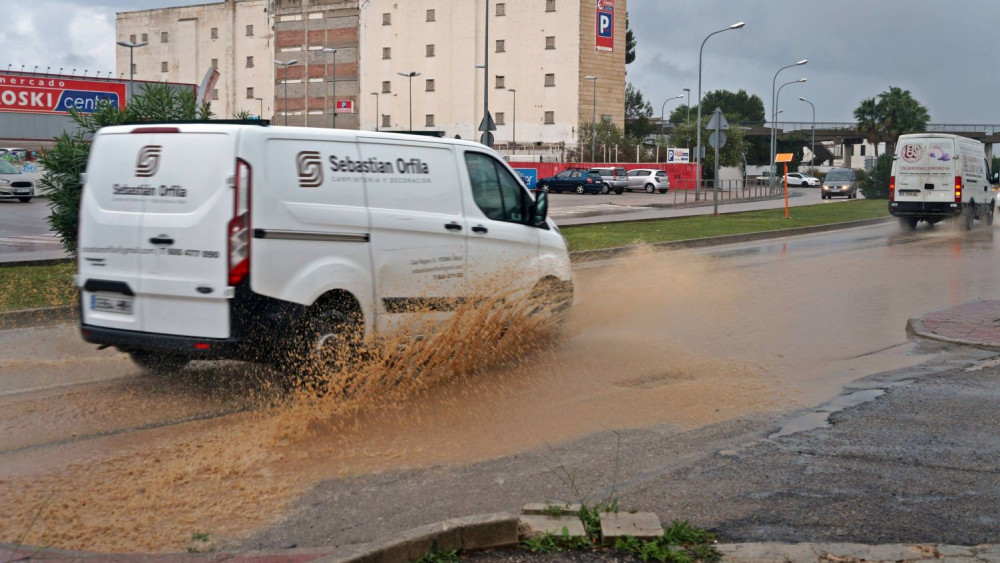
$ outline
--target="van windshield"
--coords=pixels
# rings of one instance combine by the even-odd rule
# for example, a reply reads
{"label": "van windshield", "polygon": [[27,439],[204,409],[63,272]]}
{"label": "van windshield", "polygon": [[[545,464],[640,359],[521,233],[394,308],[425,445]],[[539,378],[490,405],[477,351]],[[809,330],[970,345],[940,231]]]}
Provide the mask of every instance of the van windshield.
{"label": "van windshield", "polygon": [[841,170],[839,171],[831,171],[827,174],[826,179],[828,181],[851,181],[855,179],[852,172],[845,170]]}

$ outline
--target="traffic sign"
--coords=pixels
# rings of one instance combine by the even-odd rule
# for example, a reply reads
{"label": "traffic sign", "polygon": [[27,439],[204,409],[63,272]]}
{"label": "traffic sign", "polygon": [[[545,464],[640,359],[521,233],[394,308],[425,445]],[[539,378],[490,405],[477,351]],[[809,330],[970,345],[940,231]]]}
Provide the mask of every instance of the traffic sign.
{"label": "traffic sign", "polygon": [[717,107],[707,125],[707,129],[712,130],[728,130],[730,126],[721,109]]}
{"label": "traffic sign", "polygon": [[727,141],[727,134],[723,131],[711,131],[708,138],[708,142],[711,147],[716,148],[720,148],[725,146]]}
{"label": "traffic sign", "polygon": [[487,131],[481,135],[480,140],[481,144],[488,146],[492,146],[494,143],[494,137],[492,133]]}
{"label": "traffic sign", "polygon": [[493,131],[497,130],[497,128],[490,113],[487,112],[480,124],[478,130],[481,131]]}

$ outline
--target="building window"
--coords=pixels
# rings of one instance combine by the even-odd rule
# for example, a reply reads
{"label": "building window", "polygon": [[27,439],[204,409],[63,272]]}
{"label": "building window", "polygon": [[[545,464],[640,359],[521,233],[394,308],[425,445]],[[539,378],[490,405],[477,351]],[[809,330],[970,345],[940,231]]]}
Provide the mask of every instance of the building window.
{"label": "building window", "polygon": [[555,85],[555,78],[553,73],[548,73],[550,74],[545,74],[544,82],[544,86],[547,87],[554,87]]}
{"label": "building window", "polygon": [[141,36],[141,41],[144,42],[148,42],[148,33],[142,33]]}
{"label": "building window", "polygon": [[391,127],[391,115],[385,114],[381,115],[382,119],[381,127],[386,128]]}
{"label": "building window", "polygon": [[246,98],[251,99],[255,98],[254,93],[254,87],[247,87],[246,90]]}
{"label": "building window", "polygon": [[428,57],[434,57],[435,55],[435,45],[431,44],[425,46],[425,56]]}
{"label": "building window", "polygon": [[218,100],[219,98],[219,93],[218,89],[213,89],[212,94],[212,100]]}
{"label": "building window", "polygon": [[497,112],[495,115],[495,124],[498,125],[505,125],[505,116],[504,112]]}
{"label": "building window", "polygon": [[254,57],[252,56],[247,56],[246,59],[246,68],[253,68],[254,66]]}
{"label": "building window", "polygon": [[505,40],[496,40],[496,51],[497,53],[501,53],[505,52]]}
{"label": "building window", "polygon": [[391,82],[389,81],[383,81],[382,84],[382,93],[391,93]]}
{"label": "building window", "polygon": [[169,39],[168,32],[161,32],[161,38],[160,36],[161,43],[167,43]]}
{"label": "building window", "polygon": [[129,42],[135,44],[137,36],[135,34],[131,34],[130,37]]}
{"label": "building window", "polygon": [[495,88],[500,89],[505,88],[505,77],[501,75],[496,75],[495,78]]}
{"label": "building window", "polygon": [[555,48],[555,36],[547,36],[545,39],[545,49],[548,50],[554,50]]}
{"label": "building window", "polygon": [[554,124],[554,111],[545,111],[544,114],[544,123],[547,124]]}
{"label": "building window", "polygon": [[555,0],[546,0],[546,12],[555,12],[556,10],[555,4]]}
{"label": "building window", "polygon": [[431,92],[435,91],[435,80],[433,79],[427,79],[425,82],[425,91],[430,92]]}
{"label": "building window", "polygon": [[391,25],[391,13],[383,13],[382,16],[382,24],[385,25]]}
{"label": "building window", "polygon": [[425,117],[425,126],[428,127],[433,127],[435,126],[434,119],[434,115],[432,114],[427,114]]}
{"label": "building window", "polygon": [[434,9],[428,9],[426,12],[426,21],[428,22],[432,22],[436,21],[435,18],[436,17]]}
{"label": "building window", "polygon": [[496,8],[495,15],[498,16],[506,16],[505,3],[498,3],[496,4]]}
{"label": "building window", "polygon": [[214,69],[218,69],[218,59],[216,58],[212,58],[211,61],[210,66]]}
{"label": "building window", "polygon": [[246,24],[246,36],[250,37],[254,35],[254,29],[252,24],[248,24],[247,26]]}
{"label": "building window", "polygon": [[382,59],[384,60],[391,59],[391,47],[383,47],[382,52]]}
{"label": "building window", "polygon": [[166,61],[162,61],[164,62],[161,62],[161,72],[165,73],[168,72],[168,64]]}
{"label": "building window", "polygon": [[217,27],[213,27],[212,29],[211,27],[210,33],[211,39],[218,39],[218,29]]}

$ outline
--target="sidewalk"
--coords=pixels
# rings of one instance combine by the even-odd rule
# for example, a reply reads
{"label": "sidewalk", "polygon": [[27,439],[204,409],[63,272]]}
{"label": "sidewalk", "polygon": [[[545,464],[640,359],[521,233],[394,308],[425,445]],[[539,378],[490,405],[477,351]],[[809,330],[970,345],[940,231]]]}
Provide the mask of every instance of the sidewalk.
{"label": "sidewalk", "polygon": [[907,324],[907,332],[920,337],[989,349],[1000,349],[1000,301],[990,300],[982,300],[928,313],[917,319],[910,319]]}

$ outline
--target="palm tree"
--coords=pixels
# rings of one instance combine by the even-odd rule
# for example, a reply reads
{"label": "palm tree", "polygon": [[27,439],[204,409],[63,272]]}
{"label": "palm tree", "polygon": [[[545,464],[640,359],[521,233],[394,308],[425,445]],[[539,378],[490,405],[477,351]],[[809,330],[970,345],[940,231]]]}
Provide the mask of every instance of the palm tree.
{"label": "palm tree", "polygon": [[875,147],[875,156],[878,157],[878,145],[881,140],[881,128],[882,126],[875,98],[869,98],[861,101],[861,102],[854,112],[854,116],[857,121],[857,130],[864,135],[866,140]]}
{"label": "palm tree", "polygon": [[882,123],[882,129],[887,138],[887,151],[893,154],[898,135],[924,131],[930,119],[928,110],[912,97],[911,93],[907,90],[891,86],[888,90],[879,94],[876,109]]}

